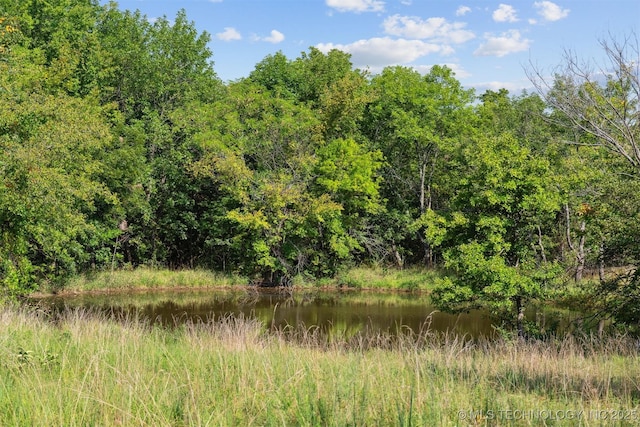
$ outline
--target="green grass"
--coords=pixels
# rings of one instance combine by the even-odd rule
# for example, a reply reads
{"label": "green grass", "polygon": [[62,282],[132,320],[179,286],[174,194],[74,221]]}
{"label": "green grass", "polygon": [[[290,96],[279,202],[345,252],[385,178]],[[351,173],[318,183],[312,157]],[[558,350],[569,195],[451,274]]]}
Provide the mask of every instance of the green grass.
{"label": "green grass", "polygon": [[[227,287],[247,284],[247,280],[241,276],[227,275],[207,270],[197,269],[173,270],[140,267],[132,270],[101,271],[90,274],[76,276],[70,279],[59,289],[55,289],[56,292],[84,292],[161,289],[187,288]],[[50,293],[53,289],[46,289],[42,290]]]}
{"label": "green grass", "polygon": [[338,276],[336,280],[337,285],[349,288],[361,289],[384,290],[425,291],[432,289],[435,280],[441,276],[437,270],[429,269],[412,268],[406,269],[386,269],[378,267],[355,267]]}
{"label": "green grass", "polygon": [[[15,426],[86,425],[134,425],[139,426],[210,425],[542,425],[542,420],[509,419],[509,411],[590,411],[611,410],[640,411],[640,365],[637,342],[625,337],[611,337],[601,341],[586,337],[546,342],[517,342],[501,341],[472,343],[427,332],[398,338],[381,335],[375,337],[325,340],[316,330],[284,330],[266,333],[257,321],[230,317],[214,323],[184,326],[173,330],[150,327],[135,321],[114,322],[82,311],[74,311],[53,322],[44,315],[15,308],[1,308],[0,313],[0,425]],[[493,415],[469,420],[469,410]],[[582,425],[602,425],[600,421],[584,417]],[[578,425],[574,422],[546,422],[557,425]]]}
{"label": "green grass", "polygon": [[[140,267],[135,269],[128,269],[109,271],[100,271],[73,277],[60,285],[42,288],[40,292],[49,293],[115,292],[135,290],[176,289],[222,287],[237,287],[249,284],[247,277],[230,274],[224,274],[202,269],[191,269],[175,270]],[[435,281],[440,275],[439,271],[414,268],[401,270],[376,267],[355,267],[332,278],[317,279],[300,276],[295,277],[293,283],[296,289],[341,288],[369,290],[425,291],[431,289]]]}

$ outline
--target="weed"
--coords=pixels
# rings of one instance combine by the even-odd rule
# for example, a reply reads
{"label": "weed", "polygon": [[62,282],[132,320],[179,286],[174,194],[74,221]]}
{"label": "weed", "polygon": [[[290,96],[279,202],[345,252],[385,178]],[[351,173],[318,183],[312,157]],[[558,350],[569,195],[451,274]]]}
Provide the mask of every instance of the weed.
{"label": "weed", "polygon": [[482,414],[519,410],[542,411],[620,409],[634,415],[640,408],[640,361],[637,341],[625,336],[596,337],[584,335],[545,340],[471,340],[451,334],[440,334],[429,330],[427,322],[419,333],[337,336],[329,340],[316,328],[291,327],[268,330],[257,320],[231,316],[171,329],[152,327],[136,319],[109,320],[99,314],[78,310],[65,313],[53,322],[41,314],[15,308],[0,308],[0,359],[6,362],[0,365],[0,425],[328,425],[463,425],[468,421],[459,414],[478,414],[478,423],[525,425],[537,422],[530,419],[511,420],[483,419]]}

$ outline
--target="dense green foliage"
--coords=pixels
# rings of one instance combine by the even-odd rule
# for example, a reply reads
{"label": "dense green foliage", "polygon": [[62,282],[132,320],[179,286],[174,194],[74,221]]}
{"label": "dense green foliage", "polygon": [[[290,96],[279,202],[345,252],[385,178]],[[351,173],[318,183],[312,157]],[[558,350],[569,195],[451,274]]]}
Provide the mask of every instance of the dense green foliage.
{"label": "dense green foliage", "polygon": [[[637,295],[638,274],[611,283],[605,268],[637,266],[640,235],[638,73],[623,46],[610,45],[613,68],[605,83],[582,78],[570,67],[540,94],[511,95],[505,90],[480,94],[462,87],[448,67],[434,66],[425,76],[405,67],[389,67],[374,77],[352,67],[349,55],[336,50],[324,53],[312,47],[292,61],[279,52],[264,58],[246,78],[227,84],[217,79],[206,33],[198,33],[184,13],[152,22],[138,12],[120,11],[115,3],[103,6],[94,0],[0,1],[0,288],[4,296],[22,294],[44,283],[62,287],[66,278],[78,273],[135,266],[188,267],[240,274],[255,282],[289,285],[296,276],[333,277],[348,267],[374,263],[390,266],[419,265],[442,268],[447,275],[434,294],[442,307],[454,310],[483,305],[515,322],[528,301],[561,287],[566,276],[580,281],[587,270],[600,270],[603,293],[615,307],[625,307],[624,295]],[[623,321],[638,323],[640,316],[627,314]]]}

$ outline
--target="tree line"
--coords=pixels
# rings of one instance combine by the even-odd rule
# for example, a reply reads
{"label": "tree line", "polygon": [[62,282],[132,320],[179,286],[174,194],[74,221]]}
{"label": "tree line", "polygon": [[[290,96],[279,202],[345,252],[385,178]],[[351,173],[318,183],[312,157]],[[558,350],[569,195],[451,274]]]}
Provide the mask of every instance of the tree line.
{"label": "tree line", "polygon": [[[224,84],[217,76],[207,33],[199,33],[184,12],[152,22],[139,12],[120,10],[117,4],[100,5],[96,0],[0,1],[0,265],[0,285],[5,295],[22,294],[47,283],[62,287],[69,276],[90,271],[146,265],[176,268],[202,268],[242,274],[256,283],[288,285],[294,277],[326,278],[354,265],[423,266],[442,269],[446,273],[434,291],[434,299],[444,308],[490,307],[495,312],[522,313],[527,301],[566,286],[567,271],[579,283],[587,271],[600,275],[600,285],[593,291],[601,305],[628,322],[638,322],[640,293],[635,267],[640,253],[640,183],[638,45],[633,39],[602,44],[611,66],[601,75],[587,73],[570,54],[552,79],[533,69],[529,74],[538,91],[514,95],[503,89],[479,94],[462,86],[449,67],[435,66],[426,74],[395,65],[375,75],[353,68],[349,54],[336,50],[324,53],[312,47],[293,60],[278,52],[264,58],[247,77]],[[612,266],[626,272],[611,280]]]}

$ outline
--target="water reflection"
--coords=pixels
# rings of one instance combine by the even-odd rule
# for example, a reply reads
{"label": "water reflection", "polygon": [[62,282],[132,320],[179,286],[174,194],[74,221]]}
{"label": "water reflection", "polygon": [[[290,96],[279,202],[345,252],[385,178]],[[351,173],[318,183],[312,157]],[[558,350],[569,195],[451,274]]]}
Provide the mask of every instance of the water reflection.
{"label": "water reflection", "polygon": [[495,334],[491,318],[486,312],[476,311],[455,315],[437,311],[424,295],[356,292],[282,292],[251,288],[238,290],[206,290],[174,292],[147,292],[49,297],[38,300],[37,304],[44,309],[58,312],[71,308],[86,308],[117,316],[135,317],[153,324],[160,324],[170,327],[185,322],[209,321],[224,316],[239,315],[260,320],[268,328],[283,328],[290,327],[319,328],[324,334],[350,337],[360,333],[371,334],[386,333],[394,335],[402,331],[410,331],[418,333],[428,327],[431,331],[450,332],[470,337],[491,336]]}

